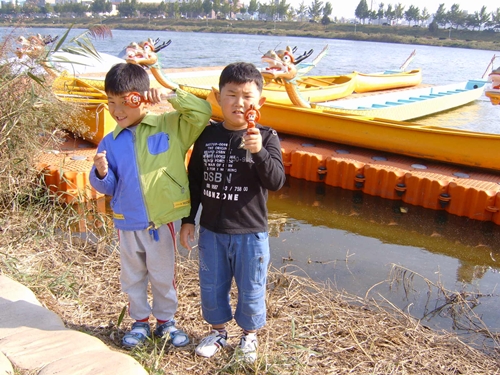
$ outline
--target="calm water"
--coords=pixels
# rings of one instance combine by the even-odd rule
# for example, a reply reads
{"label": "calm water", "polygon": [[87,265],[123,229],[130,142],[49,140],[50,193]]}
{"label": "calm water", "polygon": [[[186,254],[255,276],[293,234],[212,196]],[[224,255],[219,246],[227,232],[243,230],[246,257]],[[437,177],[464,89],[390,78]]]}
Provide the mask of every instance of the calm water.
{"label": "calm water", "polygon": [[[466,334],[467,321],[457,317],[457,312],[450,308],[432,285],[438,284],[452,291],[475,292],[490,296],[478,297],[472,311],[494,332],[500,331],[500,300],[496,287],[500,280],[500,227],[489,223],[479,222],[425,209],[331,187],[290,178],[282,191],[270,194],[269,206],[272,222],[272,236],[271,241],[274,267],[301,274],[306,274],[317,281],[330,281],[337,288],[353,294],[387,300],[422,320],[425,325]],[[417,56],[409,66],[423,69],[423,84],[447,84],[481,77],[495,52],[491,51],[306,38],[242,35],[113,30],[113,40],[96,40],[95,45],[100,52],[117,55],[132,41],[141,41],[149,38],[172,39],[172,44],[160,53],[162,67],[222,66],[230,62],[243,60],[264,66],[259,59],[263,52],[276,47],[297,46],[299,53],[314,48],[313,58],[328,43],[330,47],[329,53],[311,73],[321,75],[345,74],[353,71],[372,72],[399,67],[413,50],[417,49]],[[422,123],[494,133],[499,133],[500,106],[494,108],[484,96],[475,102],[457,109],[418,120]],[[55,35],[62,34],[63,29],[28,29],[23,34],[38,33]],[[396,274],[398,282],[393,281],[394,264],[408,269],[405,279]],[[401,213],[401,206],[409,208],[406,214]],[[467,339],[482,339],[467,335]],[[0,36],[7,31],[0,28]],[[500,65],[500,58],[494,66]]]}

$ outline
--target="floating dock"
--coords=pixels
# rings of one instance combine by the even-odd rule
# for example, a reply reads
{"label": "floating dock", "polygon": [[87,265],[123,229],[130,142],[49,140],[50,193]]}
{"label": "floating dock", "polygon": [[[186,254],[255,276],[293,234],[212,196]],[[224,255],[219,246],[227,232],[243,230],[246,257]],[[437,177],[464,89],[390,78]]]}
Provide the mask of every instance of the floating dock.
{"label": "floating dock", "polygon": [[[436,210],[443,210],[451,214],[481,221],[491,221],[500,226],[500,173],[446,164],[327,142],[280,134],[283,157],[286,173],[293,177],[350,190],[355,190],[371,195],[393,200],[400,200],[404,203]],[[40,154],[37,167],[43,173],[46,185],[65,202],[86,201],[101,198],[101,194],[95,191],[89,184],[89,174],[97,147],[91,143],[69,136],[59,150],[51,150]]]}

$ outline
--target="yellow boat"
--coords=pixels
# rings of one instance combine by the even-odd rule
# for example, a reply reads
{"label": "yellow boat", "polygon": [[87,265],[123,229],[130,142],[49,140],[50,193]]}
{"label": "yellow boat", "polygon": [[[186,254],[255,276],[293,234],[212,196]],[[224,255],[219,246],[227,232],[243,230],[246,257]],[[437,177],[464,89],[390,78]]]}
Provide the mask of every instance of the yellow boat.
{"label": "yellow boat", "polygon": [[[261,115],[259,122],[263,125],[272,127],[279,132],[294,135],[383,151],[420,158],[500,171],[500,135],[437,127],[355,115],[341,115],[327,109],[302,108],[266,103],[260,110]],[[222,112],[215,99],[215,94],[211,93],[207,99],[212,105],[213,117],[218,120],[222,120]]]}
{"label": "yellow boat", "polygon": [[[300,95],[312,102],[318,102],[338,99],[343,98],[352,94],[355,86],[354,74],[339,76],[318,76],[304,77],[296,82],[300,89]],[[285,105],[294,105],[293,101],[290,99],[290,95],[294,95],[293,91],[287,91],[287,85],[279,83],[274,80],[263,84],[262,96],[266,98],[267,102]],[[204,99],[209,95],[213,87],[218,87],[218,80],[217,83],[211,82],[205,84],[199,83],[183,83],[179,82],[179,87],[186,91]]]}
{"label": "yellow boat", "polygon": [[482,77],[487,76],[490,83],[489,87],[486,89],[485,94],[490,100],[493,105],[500,105],[500,67],[493,69],[493,64],[497,56],[495,54]]}
{"label": "yellow boat", "polygon": [[[353,93],[356,82],[356,73],[347,75],[331,76],[306,76],[296,80],[296,87],[300,92],[301,96],[310,102],[319,102],[343,98]],[[290,105],[294,104],[290,98],[290,92],[287,85],[280,83],[274,80],[265,83],[262,92],[262,96],[266,97],[267,101],[272,103]]]}
{"label": "yellow boat", "polygon": [[500,89],[489,89],[485,91],[485,96],[487,96],[490,100],[493,105],[499,105],[500,103]]}
{"label": "yellow boat", "polygon": [[[82,133],[78,132],[81,137],[94,144],[98,144],[103,137],[115,128],[116,122],[109,113],[107,102],[107,96],[105,92],[93,86],[88,81],[63,74],[57,77],[52,84],[52,89],[57,98],[61,101],[70,102],[80,104],[85,111],[82,120],[87,129]],[[74,129],[69,128],[66,130],[74,131]]]}
{"label": "yellow boat", "polygon": [[[355,79],[356,73],[347,75],[327,76],[305,76],[295,81],[302,97],[311,102],[319,102],[343,98],[352,94],[356,83]],[[290,99],[290,95],[294,95],[294,89],[273,79],[264,83],[262,94],[268,102],[285,105],[294,105],[295,103]],[[187,83],[175,80],[182,89],[204,99],[209,95],[213,87],[218,87],[218,77],[216,82],[211,82],[207,79],[206,83],[196,82]]]}
{"label": "yellow boat", "polygon": [[381,73],[371,73],[371,74],[356,72],[356,83],[354,91],[357,93],[371,92],[399,88],[418,86],[422,81],[422,72],[420,68],[408,71],[393,71],[389,70]]}
{"label": "yellow boat", "polygon": [[[299,107],[310,108],[312,103],[334,100],[348,96],[355,92],[367,92],[415,86],[422,82],[422,73],[420,69],[405,71],[406,67],[415,55],[415,50],[398,70],[390,70],[380,73],[374,73],[368,74],[356,72],[342,76],[297,76],[297,62],[310,55],[309,51],[295,59],[294,50],[288,46],[285,50],[270,50],[260,58],[269,65],[261,71],[266,83],[263,94],[269,102],[280,104],[292,104]],[[341,81],[350,78],[349,83]],[[286,99],[285,92],[288,96],[289,100]],[[337,88],[338,83],[343,85]]]}
{"label": "yellow boat", "polygon": [[[500,66],[499,68],[492,70],[488,76],[488,80],[492,83],[485,92],[485,94],[490,100],[493,105],[500,105]],[[497,56],[494,55],[490,63],[491,67],[493,66],[493,63]]]}
{"label": "yellow boat", "polygon": [[116,125],[116,121],[112,117],[109,112],[107,104],[89,104],[82,106],[85,110],[85,115],[82,120],[88,128],[88,131],[81,135],[82,138],[96,145],[109,133],[115,129]]}
{"label": "yellow boat", "polygon": [[355,72],[347,75],[331,76],[304,76],[295,80],[295,87],[293,90],[287,89],[287,85],[283,82],[275,80],[267,80],[263,89],[263,94],[269,102],[278,104],[297,105],[296,101],[290,99],[290,93],[298,90],[303,99],[310,103],[316,103],[324,101],[331,101],[348,97],[355,92],[360,93],[387,90],[397,88],[402,88],[415,86],[420,84],[422,80],[422,74],[420,69],[416,69],[408,72],[376,73],[370,74]]}

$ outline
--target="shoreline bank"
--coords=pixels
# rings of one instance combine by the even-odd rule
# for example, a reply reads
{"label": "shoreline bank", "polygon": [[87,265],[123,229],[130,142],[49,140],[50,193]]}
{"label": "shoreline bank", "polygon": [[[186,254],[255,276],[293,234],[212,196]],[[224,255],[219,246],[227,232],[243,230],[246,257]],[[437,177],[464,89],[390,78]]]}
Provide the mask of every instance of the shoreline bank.
{"label": "shoreline bank", "polygon": [[[442,29],[432,32],[427,28],[421,27],[368,25],[358,24],[336,24],[332,23],[327,25],[305,22],[277,22],[221,20],[141,18],[124,19],[116,17],[92,19],[93,23],[107,26],[111,29],[192,32],[278,36],[286,36],[363,41],[435,46],[500,51],[500,40],[497,33],[488,31],[452,30]],[[21,23],[16,23],[5,20],[0,20],[0,27],[80,28],[85,29],[89,28],[89,18],[83,18],[79,19],[54,18],[50,19],[41,19],[25,20]]]}

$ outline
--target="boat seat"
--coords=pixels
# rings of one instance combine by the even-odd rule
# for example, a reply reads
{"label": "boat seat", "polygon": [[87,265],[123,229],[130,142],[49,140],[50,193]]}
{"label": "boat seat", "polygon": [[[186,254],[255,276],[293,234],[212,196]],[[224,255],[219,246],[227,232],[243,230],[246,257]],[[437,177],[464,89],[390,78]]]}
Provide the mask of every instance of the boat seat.
{"label": "boat seat", "polygon": [[388,105],[378,104],[372,104],[372,108],[384,108],[389,107]]}
{"label": "boat seat", "polygon": [[401,105],[404,103],[398,102],[387,101],[386,104],[390,106],[396,106]]}
{"label": "boat seat", "polygon": [[405,103],[411,103],[415,102],[415,100],[403,99],[398,99],[398,102]]}
{"label": "boat seat", "polygon": [[408,99],[415,101],[421,101],[426,99],[427,98],[419,97],[411,97]]}

